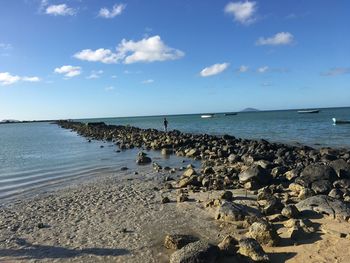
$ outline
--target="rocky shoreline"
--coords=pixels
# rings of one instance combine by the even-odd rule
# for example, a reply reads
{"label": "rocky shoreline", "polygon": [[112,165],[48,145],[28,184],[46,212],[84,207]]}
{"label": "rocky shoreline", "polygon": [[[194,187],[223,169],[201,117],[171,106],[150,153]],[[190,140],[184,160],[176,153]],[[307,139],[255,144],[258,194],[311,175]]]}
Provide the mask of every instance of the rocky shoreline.
{"label": "rocky shoreline", "polygon": [[[215,258],[221,254],[239,254],[249,258],[254,261],[268,261],[268,257],[263,251],[261,246],[278,246],[279,238],[275,224],[280,223],[287,227],[287,237],[297,242],[316,230],[306,215],[310,213],[330,217],[347,223],[350,217],[350,151],[345,149],[322,148],[318,150],[305,146],[300,147],[268,142],[264,140],[245,140],[226,135],[219,137],[205,134],[199,135],[181,133],[175,130],[167,133],[152,129],[141,129],[133,127],[108,125],[101,123],[84,123],[60,121],[59,125],[64,128],[70,129],[90,139],[113,141],[122,150],[137,147],[143,149],[160,150],[164,155],[171,154],[202,160],[202,167],[199,171],[189,166],[176,182],[167,182],[164,187],[169,189],[176,188],[178,192],[177,202],[184,202],[189,192],[225,191],[219,199],[211,200],[204,205],[216,210],[215,218],[226,223],[244,222],[244,226],[247,230],[247,239],[236,240],[231,236],[226,237],[219,245],[221,251],[213,249],[211,245],[200,243],[192,244],[193,248],[186,246],[176,248],[180,249],[170,257],[170,262],[197,262],[192,258],[198,258],[200,263],[201,258],[206,258],[207,262],[215,262]],[[232,195],[232,189],[244,189],[251,194],[257,195],[257,210],[252,212],[247,206],[239,204]],[[154,169],[159,171],[163,168],[153,162]],[[137,159],[142,164],[143,153]],[[152,161],[147,159],[147,163]]]}
{"label": "rocky shoreline", "polygon": [[[0,247],[0,261],[15,262],[23,260],[39,261],[108,262],[267,262],[346,262],[350,255],[347,248],[350,244],[350,150],[325,148],[315,150],[306,146],[292,146],[264,141],[244,140],[226,135],[220,136],[186,134],[179,131],[164,132],[152,129],[140,129],[135,127],[107,125],[103,123],[87,123],[59,121],[57,125],[76,132],[89,140],[101,140],[113,142],[117,147],[116,151],[139,148],[140,152],[135,158],[139,165],[151,164],[152,172],[148,174],[129,171],[124,166],[121,173],[129,173],[121,179],[112,179],[30,201],[0,210],[0,233],[3,238]],[[190,164],[185,167],[163,167],[149,158],[143,150],[156,150],[165,155],[175,155],[201,161],[203,167],[195,167]],[[105,247],[103,251],[91,248]],[[58,245],[63,250],[57,252]]]}

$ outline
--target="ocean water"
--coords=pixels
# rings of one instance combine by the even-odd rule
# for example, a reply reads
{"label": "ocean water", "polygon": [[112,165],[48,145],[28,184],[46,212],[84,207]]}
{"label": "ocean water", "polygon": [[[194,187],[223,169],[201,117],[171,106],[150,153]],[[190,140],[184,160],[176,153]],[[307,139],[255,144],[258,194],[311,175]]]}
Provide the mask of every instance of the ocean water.
{"label": "ocean water", "polygon": [[[266,139],[273,142],[278,142],[294,144],[299,143],[315,147],[329,146],[339,148],[350,148],[350,124],[333,125],[332,117],[344,120],[350,120],[350,108],[329,108],[325,109],[320,109],[320,112],[315,114],[298,114],[297,110],[275,111],[245,112],[240,112],[236,115],[230,116],[226,116],[223,114],[215,114],[213,118],[204,119],[200,118],[200,114],[166,116],[169,122],[169,129],[176,129],[183,132],[196,133],[207,133],[217,135],[229,134],[239,138],[254,139]],[[107,118],[93,119],[81,119],[85,122],[102,121],[108,124],[137,126],[143,128],[148,128],[163,129],[163,116],[154,116],[150,117]]]}
{"label": "ocean water", "polygon": [[[121,166],[127,166],[132,171],[139,169],[151,169],[151,167],[136,167],[135,160],[138,149],[129,150],[117,153],[115,144],[96,141],[89,142],[84,138],[79,136],[75,133],[50,123],[25,123],[21,124],[6,124],[0,125],[0,204],[19,198],[22,198],[61,187],[78,183],[107,174],[119,174]],[[189,115],[167,116],[169,123],[169,129],[177,129],[183,132],[200,133],[207,133],[217,135],[228,134],[243,138],[259,139],[263,138],[274,142],[297,143],[297,142],[315,147],[328,146],[350,148],[350,125],[333,125],[332,121],[333,117],[350,120],[350,108],[337,108],[335,109],[323,109],[317,114],[299,114],[295,111],[247,112],[231,116],[224,116],[224,114],[216,114],[213,118],[203,119],[198,115]],[[114,118],[84,119],[85,122],[94,121],[103,121],[109,124],[126,125],[131,125],[143,128],[163,129],[163,116],[148,117]],[[165,166],[178,167],[182,165],[182,159],[175,156],[168,158],[162,157],[159,152],[150,151],[149,155],[154,160]]]}
{"label": "ocean water", "polygon": [[[126,166],[132,171],[143,169],[152,170],[151,166],[137,166],[135,162],[136,156],[139,150],[135,149],[120,152],[116,152],[117,148],[113,143],[109,143],[98,141],[93,141],[90,143],[84,138],[71,131],[60,128],[57,124],[43,123],[26,123],[22,124],[4,124],[0,125],[0,203],[6,203],[12,200],[29,196],[35,194],[78,183],[107,174],[113,174],[120,173],[120,168]],[[149,156],[154,160],[164,166],[177,167],[181,164],[182,159],[171,156],[165,158],[158,152],[148,152]]]}

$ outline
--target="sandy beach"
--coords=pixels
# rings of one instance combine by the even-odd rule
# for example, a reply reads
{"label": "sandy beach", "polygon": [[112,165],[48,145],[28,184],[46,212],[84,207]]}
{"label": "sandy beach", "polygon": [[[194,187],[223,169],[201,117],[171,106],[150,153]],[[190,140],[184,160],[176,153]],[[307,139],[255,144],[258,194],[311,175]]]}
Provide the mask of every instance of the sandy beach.
{"label": "sandy beach", "polygon": [[[143,262],[169,262],[169,256],[174,250],[166,249],[163,245],[165,234],[174,233],[189,234],[217,245],[228,233],[238,238],[248,232],[238,224],[226,224],[215,220],[213,210],[204,207],[207,201],[219,196],[224,191],[218,191],[203,193],[190,193],[190,202],[176,203],[176,189],[169,190],[164,189],[163,174],[151,172],[134,176],[131,172],[122,172],[118,177],[112,176],[76,187],[60,190],[53,193],[17,203],[1,209],[0,216],[0,232],[1,236],[0,261],[5,262]],[[323,225],[330,233],[326,233],[320,229],[307,239],[296,245],[287,240],[279,247],[264,247],[272,262],[348,262],[350,239],[341,237],[339,233],[350,234],[349,224],[326,218],[318,218],[312,220],[315,225]],[[239,203],[248,203],[253,206],[256,202],[254,196],[250,196],[253,201],[245,201],[245,193],[238,189],[233,193]],[[243,258],[228,257],[216,260],[218,262],[242,262]],[[162,204],[161,200],[165,196],[169,197],[170,203]]]}
{"label": "sandy beach", "polygon": [[[88,139],[113,141],[122,151],[139,146],[140,152],[135,158],[138,166],[98,177],[76,185],[4,205],[0,211],[0,262],[7,262],[182,262],[349,262],[350,228],[349,221],[350,209],[347,189],[349,166],[349,153],[345,150],[301,148],[283,145],[236,139],[232,136],[214,137],[216,136],[182,134],[176,130],[170,133],[119,126],[107,126],[102,123],[88,125],[78,123],[62,122],[63,127],[72,128]],[[189,162],[182,163],[180,167],[163,167],[149,158],[142,148],[160,150],[164,155],[173,154],[196,160],[201,160],[201,166],[195,167]]]}

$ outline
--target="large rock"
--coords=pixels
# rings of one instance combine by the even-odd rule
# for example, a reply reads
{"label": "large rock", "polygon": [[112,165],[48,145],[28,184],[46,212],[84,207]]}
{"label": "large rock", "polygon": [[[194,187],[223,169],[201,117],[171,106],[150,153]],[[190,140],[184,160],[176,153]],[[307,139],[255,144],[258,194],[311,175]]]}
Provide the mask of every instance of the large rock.
{"label": "large rock", "polygon": [[219,250],[217,246],[214,246],[206,242],[202,241],[198,241],[196,242],[190,243],[173,253],[170,257],[170,263],[215,263],[219,253]]}
{"label": "large rock", "polygon": [[228,160],[230,163],[234,163],[239,161],[240,160],[239,156],[238,156],[235,154],[231,154],[228,156]]}
{"label": "large rock", "polygon": [[164,155],[169,155],[173,154],[174,150],[173,152],[173,149],[169,148],[164,148],[161,150],[161,154]]}
{"label": "large rock", "polygon": [[270,261],[268,256],[264,251],[261,246],[255,239],[249,238],[244,238],[239,241],[239,248],[238,253],[251,259],[254,261],[259,262],[266,262]]}
{"label": "large rock", "polygon": [[180,249],[186,245],[193,242],[197,241],[198,240],[194,237],[189,235],[173,234],[166,235],[164,245],[164,246],[169,249]]}
{"label": "large rock", "polygon": [[152,162],[151,158],[147,156],[147,154],[143,152],[139,152],[136,160],[136,163],[140,165],[147,164],[148,164]]}
{"label": "large rock", "polygon": [[194,175],[196,175],[196,171],[191,167],[187,169],[186,170],[183,174],[183,177],[190,177]]}
{"label": "large rock", "polygon": [[275,213],[275,212],[279,212],[283,209],[283,205],[280,200],[273,195],[270,196],[270,197],[265,200],[265,203],[262,209],[262,210],[265,215],[269,215]]}
{"label": "large rock", "polygon": [[302,172],[300,177],[295,180],[295,182],[300,184],[306,187],[311,187],[312,183],[322,180],[325,180],[331,182],[331,183],[337,180],[337,175],[333,168],[327,165],[315,164],[305,167]]}
{"label": "large rock", "polygon": [[277,244],[278,242],[278,236],[276,232],[272,227],[271,225],[264,221],[259,221],[261,222],[255,222],[250,226],[249,231],[247,234],[247,237],[253,238],[258,241],[261,245],[273,246]]}
{"label": "large rock", "polygon": [[339,200],[330,197],[325,195],[316,195],[318,196],[313,196],[306,199],[296,204],[297,209],[300,211],[310,210],[322,214],[328,215],[334,218],[341,218],[346,219],[350,217],[350,206],[347,204]]}
{"label": "large rock", "polygon": [[271,176],[267,171],[267,170],[258,165],[253,165],[247,169],[239,174],[239,180],[241,183],[245,183],[252,182],[259,186],[259,185],[262,186],[267,184],[271,180]]}
{"label": "large rock", "polygon": [[218,245],[218,246],[220,250],[222,255],[226,256],[235,255],[237,251],[238,247],[237,249],[238,242],[235,238],[229,235],[228,234]]}
{"label": "large rock", "polygon": [[288,205],[283,208],[281,212],[282,215],[287,218],[294,218],[298,217],[299,214],[299,210],[295,207],[297,206],[290,204],[292,205]]}
{"label": "large rock", "polygon": [[218,220],[220,220],[233,223],[233,222],[240,221],[244,220],[245,216],[245,212],[243,211],[242,207],[236,204],[227,202],[223,202],[217,209],[215,218]]}
{"label": "large rock", "polygon": [[299,241],[304,239],[307,238],[308,234],[309,233],[305,232],[303,228],[298,226],[296,226],[289,228],[287,231],[287,238],[291,239],[295,241]]}
{"label": "large rock", "polygon": [[336,188],[344,188],[349,189],[350,187],[350,179],[341,179],[333,182],[333,186]]}
{"label": "large rock", "polygon": [[199,155],[201,153],[196,149],[193,149],[189,150],[186,154],[187,157],[195,157]]}
{"label": "large rock", "polygon": [[348,164],[345,160],[341,159],[339,159],[331,162],[330,165],[336,172],[338,176],[338,177],[343,178],[350,178],[350,164]]}
{"label": "large rock", "polygon": [[320,181],[316,181],[311,184],[311,188],[315,193],[316,194],[328,194],[328,192],[332,189],[332,185],[330,181],[326,180],[318,180]]}
{"label": "large rock", "polygon": [[188,187],[186,186],[191,185],[195,186],[199,185],[198,179],[197,176],[190,176],[192,177],[187,177],[183,178],[178,182],[178,186],[181,188],[184,187]]}

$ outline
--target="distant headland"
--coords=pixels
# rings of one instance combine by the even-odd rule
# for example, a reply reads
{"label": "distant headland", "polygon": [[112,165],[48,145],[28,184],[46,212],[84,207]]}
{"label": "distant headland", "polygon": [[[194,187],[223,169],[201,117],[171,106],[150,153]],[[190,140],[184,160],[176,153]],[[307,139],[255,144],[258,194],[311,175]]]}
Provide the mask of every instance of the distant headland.
{"label": "distant headland", "polygon": [[242,112],[255,112],[260,110],[253,108],[252,108],[246,108],[241,111]]}

